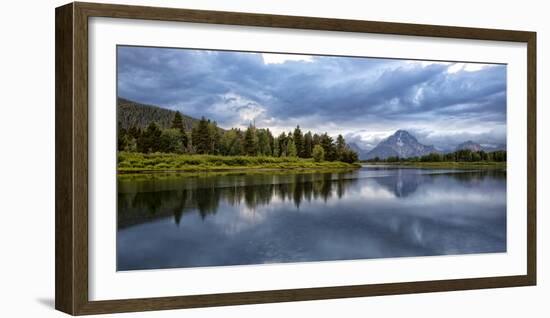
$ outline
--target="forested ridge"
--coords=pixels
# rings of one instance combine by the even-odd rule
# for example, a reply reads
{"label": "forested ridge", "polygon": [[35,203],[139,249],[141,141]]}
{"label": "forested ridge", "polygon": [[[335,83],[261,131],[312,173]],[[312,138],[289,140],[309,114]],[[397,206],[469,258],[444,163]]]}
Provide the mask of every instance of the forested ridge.
{"label": "forested ridge", "polygon": [[226,156],[251,156],[282,157],[312,159],[317,162],[324,161],[339,161],[350,163],[358,161],[357,153],[350,148],[342,135],[338,135],[336,139],[325,133],[303,132],[299,126],[288,132],[283,132],[276,136],[267,128],[259,128],[251,123],[246,129],[232,128],[228,130],[224,130],[218,127],[216,122],[205,118],[198,120],[175,111],[167,110],[155,106],[139,104],[119,98],[118,150],[123,152],[152,153],[163,153],[211,155]]}
{"label": "forested ridge", "polygon": [[[176,111],[171,110],[152,105],[143,104],[122,98],[117,98],[117,119],[119,124],[119,128],[128,129],[132,127],[145,128],[152,122],[154,122],[162,129],[170,128]],[[181,115],[182,119],[182,125],[186,130],[190,130],[199,120],[189,116]]]}

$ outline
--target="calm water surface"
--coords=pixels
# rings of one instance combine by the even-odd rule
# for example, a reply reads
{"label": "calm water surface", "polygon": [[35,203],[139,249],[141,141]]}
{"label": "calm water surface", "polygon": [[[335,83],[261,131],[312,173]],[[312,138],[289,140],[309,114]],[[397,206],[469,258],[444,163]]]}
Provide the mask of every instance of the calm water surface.
{"label": "calm water surface", "polygon": [[117,270],[126,270],[315,261],[502,252],[506,252],[506,172],[498,170],[478,170],[474,171],[415,169],[365,166],[359,170],[306,173],[244,173],[240,174],[158,175],[119,176],[118,185]]}

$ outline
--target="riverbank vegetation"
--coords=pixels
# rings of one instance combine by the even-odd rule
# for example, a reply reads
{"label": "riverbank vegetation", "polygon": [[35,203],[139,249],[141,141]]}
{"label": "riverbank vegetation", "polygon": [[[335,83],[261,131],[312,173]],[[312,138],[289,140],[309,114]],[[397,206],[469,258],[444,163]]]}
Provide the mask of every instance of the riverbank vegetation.
{"label": "riverbank vegetation", "polygon": [[183,171],[220,171],[257,170],[284,170],[288,169],[295,170],[338,169],[347,169],[360,167],[359,163],[349,163],[338,161],[316,161],[312,159],[306,159],[294,157],[247,156],[192,155],[186,154],[150,153],[149,154],[125,152],[118,152],[118,171],[122,173],[140,172]]}
{"label": "riverbank vegetation", "polygon": [[162,128],[155,122],[150,122],[145,129],[135,126],[124,128],[118,123],[118,170],[123,171],[152,170],[193,170],[269,168],[292,169],[353,167],[358,160],[358,154],[350,148],[341,134],[335,139],[325,133],[320,134],[309,131],[304,134],[298,126],[292,131],[274,136],[269,129],[261,129],[250,124],[246,130],[235,128],[225,130],[218,127],[216,123],[203,118],[195,123],[190,130],[185,127],[181,113],[176,112],[170,128]]}
{"label": "riverbank vegetation", "polygon": [[432,153],[424,156],[418,157],[403,158],[397,157],[389,157],[385,159],[376,158],[364,161],[373,164],[389,164],[415,167],[444,168],[505,168],[507,156],[506,151],[496,151],[492,152],[478,151],[473,151],[468,149],[464,149],[453,152],[444,154],[438,153]]}

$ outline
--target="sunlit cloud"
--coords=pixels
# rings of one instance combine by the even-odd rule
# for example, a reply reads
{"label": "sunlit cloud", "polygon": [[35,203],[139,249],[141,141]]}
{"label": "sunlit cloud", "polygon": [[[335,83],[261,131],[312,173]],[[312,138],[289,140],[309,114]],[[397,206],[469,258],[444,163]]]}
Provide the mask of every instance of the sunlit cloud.
{"label": "sunlit cloud", "polygon": [[177,110],[196,118],[203,116],[215,121],[223,128],[243,128],[252,123],[261,128],[268,128],[277,134],[288,131],[299,125],[303,131],[326,132],[333,136],[340,134],[364,149],[372,148],[381,140],[399,129],[409,130],[423,143],[441,148],[451,148],[469,139],[484,144],[506,144],[506,65],[491,64],[325,56],[154,48],[118,46],[118,95],[127,99]]}

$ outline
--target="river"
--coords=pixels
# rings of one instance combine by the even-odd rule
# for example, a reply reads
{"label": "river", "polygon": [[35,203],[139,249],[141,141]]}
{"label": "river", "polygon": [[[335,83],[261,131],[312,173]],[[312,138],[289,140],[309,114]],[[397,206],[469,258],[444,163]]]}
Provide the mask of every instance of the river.
{"label": "river", "polygon": [[117,271],[127,270],[320,261],[506,252],[506,172],[502,170],[461,170],[423,169],[363,165],[361,169],[318,172],[251,172],[233,173],[122,175],[118,177],[117,252]]}

